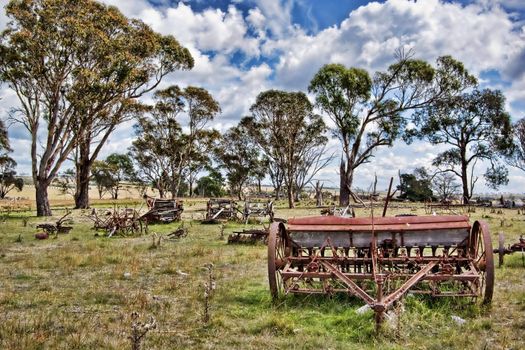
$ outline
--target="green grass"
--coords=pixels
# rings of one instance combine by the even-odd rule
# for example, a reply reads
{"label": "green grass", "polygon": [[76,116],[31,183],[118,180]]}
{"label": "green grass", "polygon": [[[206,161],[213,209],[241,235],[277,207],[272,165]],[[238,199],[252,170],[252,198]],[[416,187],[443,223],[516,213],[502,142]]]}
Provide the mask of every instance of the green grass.
{"label": "green grass", "polygon": [[[230,245],[219,239],[220,225],[202,225],[192,218],[198,218],[202,205],[196,204],[189,207],[184,216],[189,235],[177,241],[162,240],[160,247],[152,249],[152,235],[127,238],[113,238],[95,237],[91,222],[79,211],[73,214],[74,228],[71,233],[41,241],[34,239],[36,224],[49,220],[32,217],[30,213],[16,213],[3,218],[0,227],[0,349],[115,349],[130,348],[129,337],[132,311],[138,311],[144,321],[153,315],[159,326],[147,334],[144,341],[145,349],[458,349],[486,349],[525,348],[523,314],[525,310],[525,273],[520,254],[506,256],[504,268],[497,268],[494,300],[491,308],[484,308],[460,298],[434,300],[428,297],[412,296],[404,298],[403,309],[395,320],[387,323],[380,335],[375,335],[373,313],[357,314],[356,310],[363,304],[359,299],[339,295],[334,297],[289,295],[273,303],[268,292],[266,250],[264,245]],[[478,208],[472,215],[473,220],[485,215],[496,246],[498,230],[505,231],[507,242],[514,242],[525,229],[524,216],[511,209],[499,214]],[[208,280],[204,265],[212,263],[217,287],[211,300],[211,322],[203,324],[204,283]],[[283,217],[317,214],[317,209],[306,206],[293,210],[278,208],[277,217]],[[178,227],[178,223],[151,226],[150,231],[162,235]],[[233,231],[245,226],[228,222],[225,226],[225,238]],[[468,321],[461,326],[452,321],[453,314]],[[412,212],[410,208],[398,208],[389,213]],[[56,211],[55,216],[60,217],[64,212]]]}

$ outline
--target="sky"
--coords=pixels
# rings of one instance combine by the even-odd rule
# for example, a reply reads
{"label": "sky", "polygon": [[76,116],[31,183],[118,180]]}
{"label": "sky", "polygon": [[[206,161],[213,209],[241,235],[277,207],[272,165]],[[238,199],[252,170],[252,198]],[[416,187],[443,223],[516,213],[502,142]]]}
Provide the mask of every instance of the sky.
{"label": "sky", "polygon": [[[348,67],[364,68],[372,74],[385,68],[394,61],[394,54],[397,48],[412,49],[416,57],[433,63],[439,56],[450,55],[463,62],[468,70],[479,77],[482,87],[502,90],[507,99],[506,106],[514,121],[525,117],[525,0],[464,0],[460,1],[440,0],[390,0],[384,1],[344,0],[217,0],[213,1],[195,0],[178,1],[168,0],[102,0],[108,4],[118,7],[126,16],[140,19],[160,33],[174,35],[180,43],[189,49],[195,60],[195,69],[185,72],[174,72],[163,81],[161,88],[174,84],[184,87],[189,85],[205,87],[221,103],[222,113],[211,126],[223,132],[249,113],[249,108],[259,93],[269,89],[306,92],[310,79],[326,63],[341,63]],[[401,140],[392,147],[379,150],[372,162],[357,169],[355,186],[367,189],[372,182],[374,174],[378,174],[378,189],[386,188],[391,175],[397,180],[398,171],[409,172],[420,166],[429,166],[440,148],[421,142],[407,146]],[[30,173],[29,135],[17,125],[11,125],[9,133],[19,173]],[[114,152],[123,153],[134,139],[133,122],[120,126],[103,149],[102,158]],[[525,172],[510,168],[510,184],[500,188],[501,192],[525,193]],[[14,94],[4,86],[0,86],[0,117],[5,118],[9,109],[18,103]],[[336,161],[316,176],[328,187],[338,185],[338,165]],[[340,155],[340,144],[332,138],[329,142],[330,151]],[[0,13],[0,30],[4,28],[8,20],[3,9]],[[488,192],[481,178],[475,188],[478,193]],[[0,0],[1,8],[5,6],[8,0]],[[485,170],[479,165],[478,175]]]}

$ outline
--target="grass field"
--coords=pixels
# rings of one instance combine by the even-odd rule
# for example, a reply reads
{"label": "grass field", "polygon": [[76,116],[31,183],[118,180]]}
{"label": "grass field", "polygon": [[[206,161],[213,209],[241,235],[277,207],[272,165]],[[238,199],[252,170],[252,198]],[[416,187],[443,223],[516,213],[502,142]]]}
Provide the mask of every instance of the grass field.
{"label": "grass field", "polygon": [[[73,213],[74,227],[71,233],[41,241],[35,240],[36,224],[49,220],[34,217],[32,212],[11,213],[2,217],[0,229],[0,349],[130,349],[131,313],[137,311],[144,322],[153,316],[158,326],[143,337],[143,349],[465,349],[525,349],[525,273],[520,254],[505,257],[506,267],[496,269],[495,293],[492,308],[483,308],[462,299],[444,299],[436,300],[417,296],[404,298],[404,310],[392,326],[386,325],[380,335],[375,334],[372,313],[357,314],[355,310],[364,304],[359,299],[342,296],[330,298],[322,296],[287,296],[276,303],[271,302],[267,279],[266,245],[229,245],[220,237],[220,225],[202,225],[196,220],[201,218],[204,202],[187,201],[183,217],[189,236],[176,241],[162,240],[160,247],[153,247],[153,232],[160,236],[176,228],[180,223],[150,226],[150,234],[132,238],[115,238],[95,237],[91,221],[82,210]],[[525,228],[525,217],[514,210],[503,210],[503,214],[491,213],[489,209],[477,208],[477,213],[471,213],[472,219],[484,218],[490,225],[495,246],[498,231],[504,231],[508,242],[516,241]],[[216,288],[210,300],[210,322],[204,323],[204,286],[209,276],[205,266],[212,263]],[[277,217],[287,217],[318,214],[318,208],[302,207],[292,210],[277,207]],[[409,212],[423,214],[422,210],[399,208],[390,210],[389,214]],[[454,314],[466,320],[465,325],[458,325],[451,318]],[[225,225],[225,236],[242,224]],[[61,217],[63,210],[54,210],[55,217]],[[358,216],[369,215],[363,210],[358,210]],[[62,207],[69,202],[57,203]],[[102,206],[112,203],[98,203]]]}

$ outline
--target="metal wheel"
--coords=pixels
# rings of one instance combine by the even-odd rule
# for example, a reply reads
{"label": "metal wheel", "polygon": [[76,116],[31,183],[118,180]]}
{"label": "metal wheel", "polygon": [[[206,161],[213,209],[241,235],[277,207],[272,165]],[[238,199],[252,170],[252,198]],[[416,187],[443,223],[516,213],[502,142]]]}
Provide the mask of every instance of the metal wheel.
{"label": "metal wheel", "polygon": [[284,291],[283,284],[283,280],[281,275],[281,271],[284,266],[285,258],[286,260],[285,252],[286,242],[285,235],[286,235],[284,226],[280,223],[271,223],[268,238],[268,275],[270,290],[273,299],[277,299]]}
{"label": "metal wheel", "polygon": [[475,221],[472,227],[470,251],[474,264],[479,270],[481,277],[479,284],[479,289],[483,304],[490,304],[493,296],[494,280],[494,266],[492,242],[488,226],[484,221]]}
{"label": "metal wheel", "polygon": [[503,233],[499,233],[498,240],[499,245],[498,245],[499,265],[497,266],[502,267],[504,264],[504,258],[505,252],[504,241],[504,237]]}

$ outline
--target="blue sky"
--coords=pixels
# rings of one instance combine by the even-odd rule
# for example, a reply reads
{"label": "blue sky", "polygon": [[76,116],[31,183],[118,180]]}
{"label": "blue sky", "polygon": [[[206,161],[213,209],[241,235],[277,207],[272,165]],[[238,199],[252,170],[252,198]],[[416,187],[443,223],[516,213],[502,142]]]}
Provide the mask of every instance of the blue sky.
{"label": "blue sky", "polygon": [[[507,108],[515,120],[525,117],[525,0],[471,0],[467,1],[421,0],[356,1],[318,0],[284,0],[214,1],[192,0],[181,1],[165,0],[103,0],[103,2],[116,6],[127,16],[141,19],[161,33],[174,35],[183,45],[189,48],[195,59],[195,68],[189,72],[176,72],[166,79],[162,86],[174,84],[201,86],[209,90],[221,104],[223,112],[212,126],[223,131],[235,124],[248,110],[258,93],[267,89],[305,90],[312,76],[323,64],[335,62],[367,69],[370,73],[384,69],[392,62],[394,51],[401,47],[414,50],[417,57],[433,62],[438,56],[450,54],[463,62],[470,71],[478,76],[483,86],[502,90],[507,97]],[[367,188],[374,173],[379,175],[379,187],[386,187],[390,176],[397,176],[398,170],[409,171],[418,166],[429,166],[439,148],[422,143],[406,146],[401,141],[393,147],[379,151],[373,162],[358,170],[356,186]],[[19,172],[29,172],[28,134],[14,125],[10,130],[15,157],[19,164]],[[102,156],[125,150],[133,140],[132,122],[120,127],[104,149]],[[511,170],[511,183],[502,191],[525,192],[525,178],[519,170]],[[3,86],[0,90],[0,116],[6,114],[10,106],[16,105],[16,97]],[[337,164],[333,164],[318,176],[330,186],[337,184]],[[339,143],[332,139],[329,144],[332,151],[339,151]],[[5,14],[0,11],[0,29],[6,24]],[[476,188],[481,192],[487,190],[480,181]],[[8,0],[0,0],[2,8]]]}

